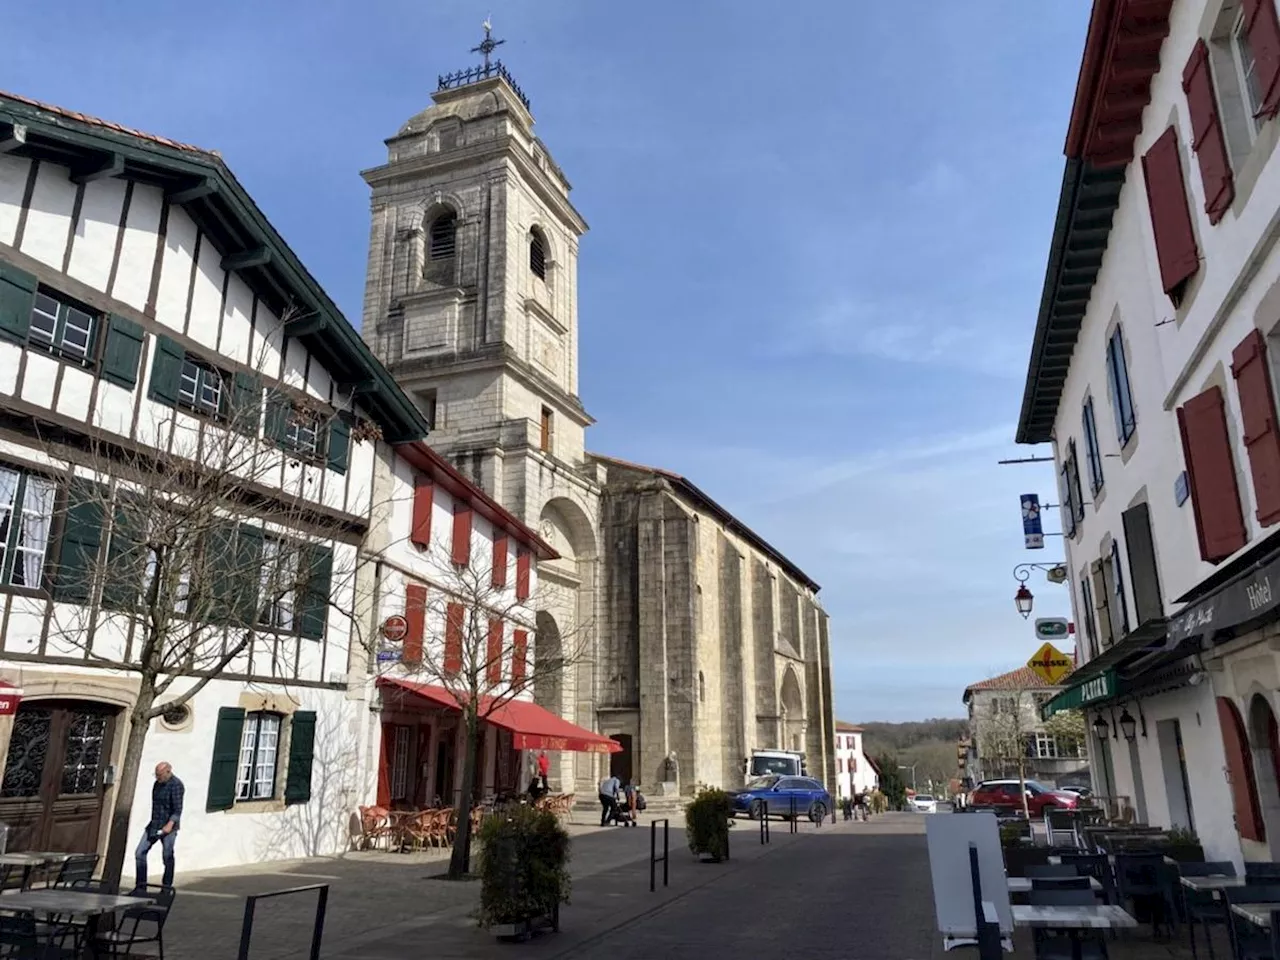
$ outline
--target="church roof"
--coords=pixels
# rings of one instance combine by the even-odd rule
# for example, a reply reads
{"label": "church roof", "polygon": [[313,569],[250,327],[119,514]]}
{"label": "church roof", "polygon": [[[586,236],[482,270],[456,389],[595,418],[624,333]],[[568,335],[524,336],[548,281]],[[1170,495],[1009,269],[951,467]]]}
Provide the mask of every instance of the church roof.
{"label": "church roof", "polygon": [[357,391],[359,405],[378,424],[388,442],[419,440],[428,434],[426,421],[235,177],[218,153],[0,90],[0,143],[6,143],[9,155],[65,165],[84,180],[113,176],[162,189],[171,204],[179,204],[222,254],[225,269],[234,271],[278,315],[293,307],[298,317],[286,324],[285,334],[300,341],[337,381]]}
{"label": "church roof", "polygon": [[819,584],[813,580],[783,554],[686,478],[673,472],[660,468],[648,466],[592,452],[593,458],[604,463],[651,474],[667,481],[683,495],[714,516],[729,529],[740,535],[773,560],[797,581],[816,593],[821,589]]}

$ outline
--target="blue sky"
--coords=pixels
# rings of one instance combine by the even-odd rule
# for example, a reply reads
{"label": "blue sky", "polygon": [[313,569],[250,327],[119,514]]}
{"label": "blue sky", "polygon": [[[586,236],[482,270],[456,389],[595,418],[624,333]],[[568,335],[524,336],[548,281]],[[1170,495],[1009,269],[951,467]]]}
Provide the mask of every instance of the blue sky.
{"label": "blue sky", "polygon": [[[1055,503],[1052,472],[1042,465],[996,466],[997,459],[1045,452],[1012,444],[1062,168],[1062,147],[1087,19],[1088,3],[1027,5],[1006,0],[972,4],[902,0],[893,4],[711,0],[618,4],[587,0],[362,0],[224,0],[218,5],[67,0],[11,5],[7,34],[44,40],[10,44],[0,65],[0,87],[217,150],[350,318],[359,318],[368,234],[368,192],[357,171],[384,162],[383,140],[428,103],[438,74],[471,65],[484,14],[492,13],[502,57],[531,99],[539,133],[574,186],[573,200],[591,225],[580,257],[581,397],[598,422],[589,435],[590,448],[684,473],[819,580],[832,625],[837,714],[848,721],[960,715],[963,686],[1025,662],[1037,644],[1012,605],[1014,563],[1060,559],[1060,537],[1041,551],[1023,551],[1017,495],[1033,491]],[[1037,614],[1067,614],[1067,593],[1036,576]]]}

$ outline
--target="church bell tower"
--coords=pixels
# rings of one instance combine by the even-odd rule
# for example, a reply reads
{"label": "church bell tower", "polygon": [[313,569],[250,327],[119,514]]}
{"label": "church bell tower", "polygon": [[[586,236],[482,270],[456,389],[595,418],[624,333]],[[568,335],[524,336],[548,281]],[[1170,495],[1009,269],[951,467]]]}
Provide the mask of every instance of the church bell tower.
{"label": "church bell tower", "polygon": [[[570,184],[535,133],[530,102],[503,64],[490,58],[497,45],[486,22],[484,41],[473,50],[484,62],[470,69],[439,77],[432,105],[409,119],[387,143],[388,162],[361,174],[372,189],[370,241],[362,326],[362,337],[424,413],[432,428],[428,442],[482,488],[551,543],[562,558],[540,565],[538,644],[547,648],[561,635],[588,653],[560,682],[535,691],[538,702],[588,729],[597,729],[594,666],[600,481],[596,466],[584,456],[585,429],[593,422],[578,397],[577,253],[587,225],[569,199]],[[571,777],[588,786],[596,771],[590,757],[580,757],[560,770],[562,784]]]}

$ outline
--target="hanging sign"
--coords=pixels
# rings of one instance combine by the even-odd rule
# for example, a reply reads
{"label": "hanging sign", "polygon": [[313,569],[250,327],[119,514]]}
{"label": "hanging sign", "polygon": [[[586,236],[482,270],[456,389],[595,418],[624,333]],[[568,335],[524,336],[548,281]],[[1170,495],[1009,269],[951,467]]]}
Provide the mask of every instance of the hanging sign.
{"label": "hanging sign", "polygon": [[389,642],[396,643],[403,641],[408,631],[407,619],[401,615],[392,615],[387,618],[382,625],[381,630],[383,638]]}
{"label": "hanging sign", "polygon": [[1064,618],[1036,618],[1035,623],[1035,634],[1037,639],[1048,641],[1063,639],[1067,638],[1070,632],[1070,622]]}
{"label": "hanging sign", "polygon": [[1074,665],[1074,660],[1061,652],[1050,643],[1046,642],[1027,663],[1028,667],[1049,686],[1057,686],[1062,679],[1072,672]]}
{"label": "hanging sign", "polygon": [[1024,541],[1026,549],[1044,549],[1044,540],[1039,499],[1036,493],[1021,495],[1021,502],[1024,531]]}
{"label": "hanging sign", "polygon": [[5,681],[0,680],[0,716],[10,716],[16,714],[19,705],[23,697],[22,690]]}

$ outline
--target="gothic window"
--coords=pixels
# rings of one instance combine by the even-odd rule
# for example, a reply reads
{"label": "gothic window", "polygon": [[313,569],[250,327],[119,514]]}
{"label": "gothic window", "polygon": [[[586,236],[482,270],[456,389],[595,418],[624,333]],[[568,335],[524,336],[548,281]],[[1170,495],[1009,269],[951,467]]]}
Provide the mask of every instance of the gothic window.
{"label": "gothic window", "polygon": [[529,242],[529,258],[530,268],[534,275],[541,279],[546,280],[547,251],[546,242],[541,231],[536,227],[531,230]]}
{"label": "gothic window", "polygon": [[457,219],[456,214],[451,210],[440,213],[431,223],[429,230],[429,256],[432,261],[451,259],[456,253],[456,241]]}

